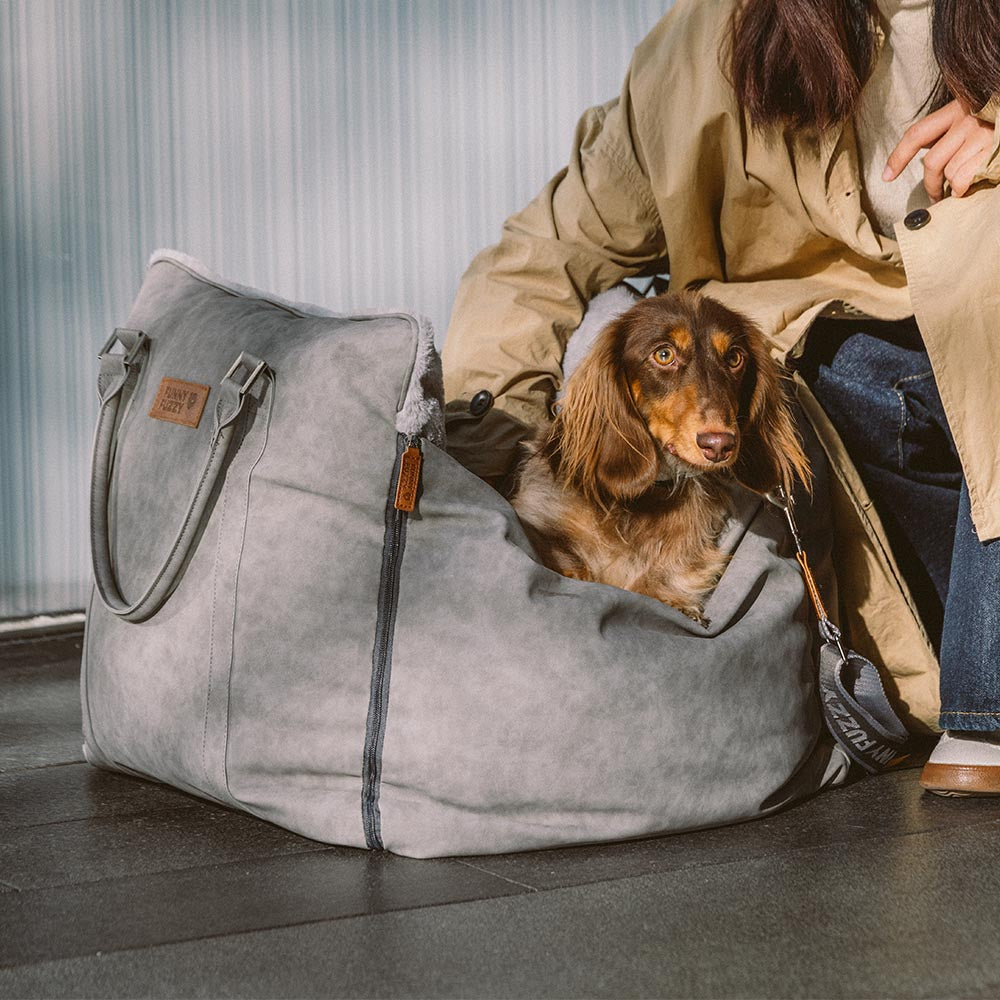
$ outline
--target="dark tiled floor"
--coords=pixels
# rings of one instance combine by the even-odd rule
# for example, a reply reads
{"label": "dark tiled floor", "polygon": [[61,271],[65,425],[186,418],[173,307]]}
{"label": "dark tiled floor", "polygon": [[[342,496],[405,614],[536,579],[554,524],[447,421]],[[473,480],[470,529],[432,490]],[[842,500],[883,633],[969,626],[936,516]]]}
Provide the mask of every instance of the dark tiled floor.
{"label": "dark tiled floor", "polygon": [[0,997],[94,996],[377,997],[1000,997],[1000,800],[947,801],[921,794],[913,770],[859,782],[757,823],[632,843],[494,857],[421,861],[322,845],[158,785],[96,771],[81,762],[77,697],[79,635],[0,644]]}

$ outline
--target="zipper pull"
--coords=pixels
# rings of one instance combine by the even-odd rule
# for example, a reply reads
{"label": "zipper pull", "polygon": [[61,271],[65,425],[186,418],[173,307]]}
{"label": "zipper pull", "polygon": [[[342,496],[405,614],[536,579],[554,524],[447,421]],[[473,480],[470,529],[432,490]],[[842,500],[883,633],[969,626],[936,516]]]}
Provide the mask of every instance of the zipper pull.
{"label": "zipper pull", "polygon": [[413,437],[407,440],[408,445],[401,456],[394,506],[397,510],[411,512],[415,509],[422,465],[422,453],[419,446],[419,438]]}

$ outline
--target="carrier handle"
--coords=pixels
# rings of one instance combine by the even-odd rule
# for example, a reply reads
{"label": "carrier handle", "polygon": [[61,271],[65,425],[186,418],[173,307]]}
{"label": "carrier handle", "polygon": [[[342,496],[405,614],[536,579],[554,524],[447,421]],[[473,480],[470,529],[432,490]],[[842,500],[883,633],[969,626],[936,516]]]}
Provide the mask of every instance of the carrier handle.
{"label": "carrier handle", "polygon": [[877,669],[871,661],[845,646],[840,629],[830,620],[808,562],[793,512],[791,499],[780,485],[764,497],[783,511],[796,549],[796,555],[815,613],[822,642],[820,649],[818,682],[823,718],[828,730],[850,761],[870,773],[879,773],[899,766],[911,759],[916,751],[914,742],[887,695]]}
{"label": "carrier handle", "polygon": [[[135,389],[142,366],[149,354],[149,339],[143,332],[119,328],[115,330],[99,354],[98,394],[100,405],[92,456],[90,503],[90,531],[92,562],[97,591],[105,607],[118,617],[131,622],[145,621],[159,610],[178,582],[235,436],[237,420],[243,410],[248,391],[268,366],[262,360],[246,352],[241,353],[219,384],[214,414],[215,424],[204,466],[167,556],[140,597],[130,603],[123,596],[111,561],[109,517],[109,491],[120,422],[119,416]],[[234,378],[241,369],[250,372],[242,382]],[[124,346],[125,353],[110,353],[118,342]]]}

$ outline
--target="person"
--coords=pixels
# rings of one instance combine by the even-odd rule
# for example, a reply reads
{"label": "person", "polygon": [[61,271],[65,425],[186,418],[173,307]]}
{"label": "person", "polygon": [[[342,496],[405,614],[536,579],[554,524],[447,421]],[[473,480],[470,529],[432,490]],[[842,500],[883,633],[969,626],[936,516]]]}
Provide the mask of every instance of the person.
{"label": "person", "polygon": [[550,418],[565,345],[593,296],[627,279],[669,272],[670,289],[696,287],[753,318],[795,373],[795,391],[830,460],[837,574],[846,600],[840,614],[857,650],[881,664],[890,693],[913,731],[944,731],[920,778],[925,787],[943,794],[1000,794],[1000,466],[994,434],[1000,425],[998,309],[1000,290],[1000,160],[996,116],[1000,100],[1000,2],[996,0],[679,0],[635,51],[620,97],[583,114],[568,164],[525,209],[505,222],[500,243],[478,254],[460,283],[443,352],[449,450],[461,463],[499,488],[510,474],[518,443]]}

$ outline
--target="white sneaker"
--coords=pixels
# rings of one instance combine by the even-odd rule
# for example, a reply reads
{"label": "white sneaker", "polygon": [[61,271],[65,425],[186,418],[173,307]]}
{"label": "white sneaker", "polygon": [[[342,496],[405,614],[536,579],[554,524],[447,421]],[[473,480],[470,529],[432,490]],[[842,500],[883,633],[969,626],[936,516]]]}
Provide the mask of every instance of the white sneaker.
{"label": "white sneaker", "polygon": [[947,731],[943,734],[921,772],[920,783],[925,789],[935,794],[946,796],[1000,795],[1000,732]]}

